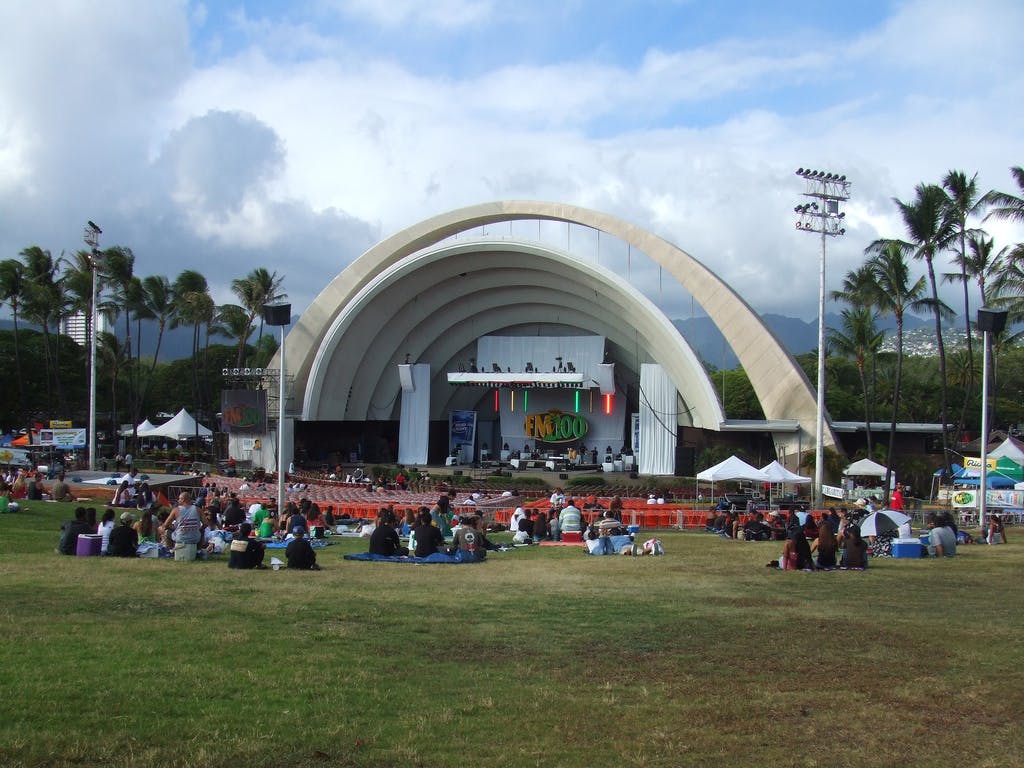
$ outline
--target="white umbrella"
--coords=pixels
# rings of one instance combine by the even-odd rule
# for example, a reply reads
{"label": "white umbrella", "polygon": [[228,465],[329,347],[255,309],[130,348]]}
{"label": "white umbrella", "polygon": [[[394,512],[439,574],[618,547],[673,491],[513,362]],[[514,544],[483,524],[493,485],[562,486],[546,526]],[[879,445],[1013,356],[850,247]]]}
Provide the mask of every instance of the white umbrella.
{"label": "white umbrella", "polygon": [[912,519],[902,512],[891,510],[882,510],[870,514],[861,521],[860,528],[862,536],[877,536],[883,533],[898,531],[899,527]]}

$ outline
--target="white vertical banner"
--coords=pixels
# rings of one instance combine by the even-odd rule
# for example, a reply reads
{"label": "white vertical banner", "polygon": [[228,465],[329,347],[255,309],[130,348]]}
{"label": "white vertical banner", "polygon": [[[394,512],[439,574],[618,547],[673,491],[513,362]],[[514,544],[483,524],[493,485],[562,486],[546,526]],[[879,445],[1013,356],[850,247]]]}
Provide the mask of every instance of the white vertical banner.
{"label": "white vertical banner", "polygon": [[676,406],[677,392],[670,378],[660,365],[642,363],[640,381],[640,409],[639,418],[640,448],[638,460],[638,472],[642,475],[673,475],[675,467],[675,453],[678,416]]}
{"label": "white vertical banner", "polygon": [[411,369],[412,389],[402,389],[398,460],[402,465],[422,465],[427,463],[429,440],[430,374],[430,365],[422,363],[404,367]]}

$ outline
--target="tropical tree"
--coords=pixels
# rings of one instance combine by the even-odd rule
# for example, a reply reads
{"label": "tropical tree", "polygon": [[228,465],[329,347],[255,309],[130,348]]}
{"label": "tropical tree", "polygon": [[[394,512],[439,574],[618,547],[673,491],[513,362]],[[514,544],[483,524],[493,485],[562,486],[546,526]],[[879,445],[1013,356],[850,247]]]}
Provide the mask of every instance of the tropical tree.
{"label": "tropical tree", "polygon": [[51,383],[55,386],[59,408],[63,411],[67,410],[61,379],[56,374],[56,358],[51,340],[51,330],[57,330],[65,305],[64,297],[58,275],[58,261],[54,260],[50,252],[37,246],[32,246],[21,251],[25,266],[24,271],[23,317],[42,327],[44,344],[44,363],[46,371],[47,393],[52,392]]}
{"label": "tropical tree", "polygon": [[215,333],[237,342],[238,349],[236,359],[236,366],[240,367],[244,364],[247,341],[252,329],[252,319],[243,307],[233,304],[226,304],[218,307],[217,318],[217,324]]}
{"label": "tropical tree", "polygon": [[854,359],[860,379],[863,401],[863,409],[868,455],[872,455],[873,447],[871,435],[871,408],[872,400],[869,395],[866,371],[867,363],[878,351],[884,338],[884,333],[877,328],[878,314],[868,305],[858,305],[842,310],[842,329],[830,329],[829,339],[832,346],[837,353]]}
{"label": "tropical tree", "polygon": [[97,334],[97,360],[98,370],[104,371],[110,380],[111,414],[111,434],[117,436],[119,427],[117,394],[120,372],[123,367],[130,359],[127,348],[114,333],[102,331]]}
{"label": "tropical tree", "polygon": [[141,387],[138,396],[140,407],[145,403],[158,361],[163,338],[168,325],[174,318],[176,311],[171,283],[167,277],[162,275],[150,275],[141,281],[140,303],[136,313],[155,321],[157,325],[157,337],[153,354],[147,374],[141,381]]}
{"label": "tropical tree", "polygon": [[259,318],[259,332],[257,340],[262,339],[263,329],[262,306],[286,298],[288,295],[279,290],[284,278],[260,266],[251,271],[246,277],[232,281],[231,287],[246,314],[247,320],[247,331],[244,339],[239,342],[237,366],[241,367],[244,363],[248,338],[257,317]]}
{"label": "tropical tree", "polygon": [[912,282],[906,257],[913,252],[913,246],[903,241],[891,239],[874,241],[865,251],[870,255],[868,266],[873,276],[873,298],[881,314],[892,316],[896,323],[896,366],[888,449],[887,474],[884,487],[889,488],[891,483],[892,461],[894,454],[896,426],[898,421],[903,378],[904,336],[904,320],[906,312],[924,309],[928,303],[925,297],[926,286],[923,276]]}
{"label": "tropical tree", "polygon": [[8,259],[0,262],[0,300],[7,302],[11,307],[14,329],[13,339],[14,343],[15,371],[18,384],[19,402],[19,413],[25,413],[25,403],[24,380],[21,362],[19,340],[18,318],[26,290],[24,278],[24,264],[16,259]]}
{"label": "tropical tree", "polygon": [[[968,228],[968,217],[980,215],[985,205],[984,199],[979,197],[976,173],[969,180],[963,171],[950,170],[943,180],[942,185],[947,194],[946,217],[955,264],[960,267],[959,276],[963,291],[963,306],[967,352],[969,357],[973,357],[973,337],[971,327],[971,317],[968,285],[967,246],[968,237],[979,233]],[[972,373],[972,366],[968,370],[969,377],[966,387],[964,407],[973,394],[975,383]],[[957,438],[962,427],[964,414],[962,412],[957,429]],[[944,275],[944,280],[948,279],[950,275]]]}
{"label": "tropical tree", "polygon": [[912,202],[906,203],[898,199],[894,200],[899,210],[912,246],[912,257],[925,262],[931,294],[940,372],[940,392],[943,460],[946,471],[950,475],[950,461],[946,428],[948,421],[948,407],[945,347],[942,332],[942,305],[939,300],[934,263],[935,256],[948,247],[951,239],[951,229],[947,214],[949,198],[944,189],[934,184],[919,184],[915,189],[916,196]]}
{"label": "tropical tree", "polygon": [[206,278],[200,273],[194,270],[183,270],[171,285],[175,308],[175,313],[171,323],[172,328],[189,325],[193,328],[192,351],[192,391],[193,401],[198,408],[200,404],[201,394],[199,371],[200,331],[210,314],[213,302],[209,294]]}

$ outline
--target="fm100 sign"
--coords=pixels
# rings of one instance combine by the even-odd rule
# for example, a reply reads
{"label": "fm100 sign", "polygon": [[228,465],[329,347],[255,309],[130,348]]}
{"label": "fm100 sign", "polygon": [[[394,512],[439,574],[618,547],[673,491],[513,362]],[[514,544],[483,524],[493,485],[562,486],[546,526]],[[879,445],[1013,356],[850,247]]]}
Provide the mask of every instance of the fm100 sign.
{"label": "fm100 sign", "polygon": [[528,415],[525,420],[525,430],[526,436],[537,441],[552,443],[567,442],[582,439],[588,432],[588,423],[583,417],[576,414],[569,414],[554,409],[545,413]]}

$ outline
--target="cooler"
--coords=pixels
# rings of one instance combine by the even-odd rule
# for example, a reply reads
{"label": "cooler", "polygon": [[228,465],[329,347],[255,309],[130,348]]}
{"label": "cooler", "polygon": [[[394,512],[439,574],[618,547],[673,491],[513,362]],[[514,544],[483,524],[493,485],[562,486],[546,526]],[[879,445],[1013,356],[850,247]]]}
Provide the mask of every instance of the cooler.
{"label": "cooler", "polygon": [[102,535],[98,534],[79,534],[77,538],[76,547],[76,555],[80,557],[99,556],[102,554]]}
{"label": "cooler", "polygon": [[561,541],[569,543],[582,543],[582,532],[576,531],[574,532],[562,532],[561,537]]}
{"label": "cooler", "polygon": [[915,538],[910,538],[906,539],[897,539],[892,542],[892,554],[893,558],[920,558],[922,555],[922,545],[919,539]]}

